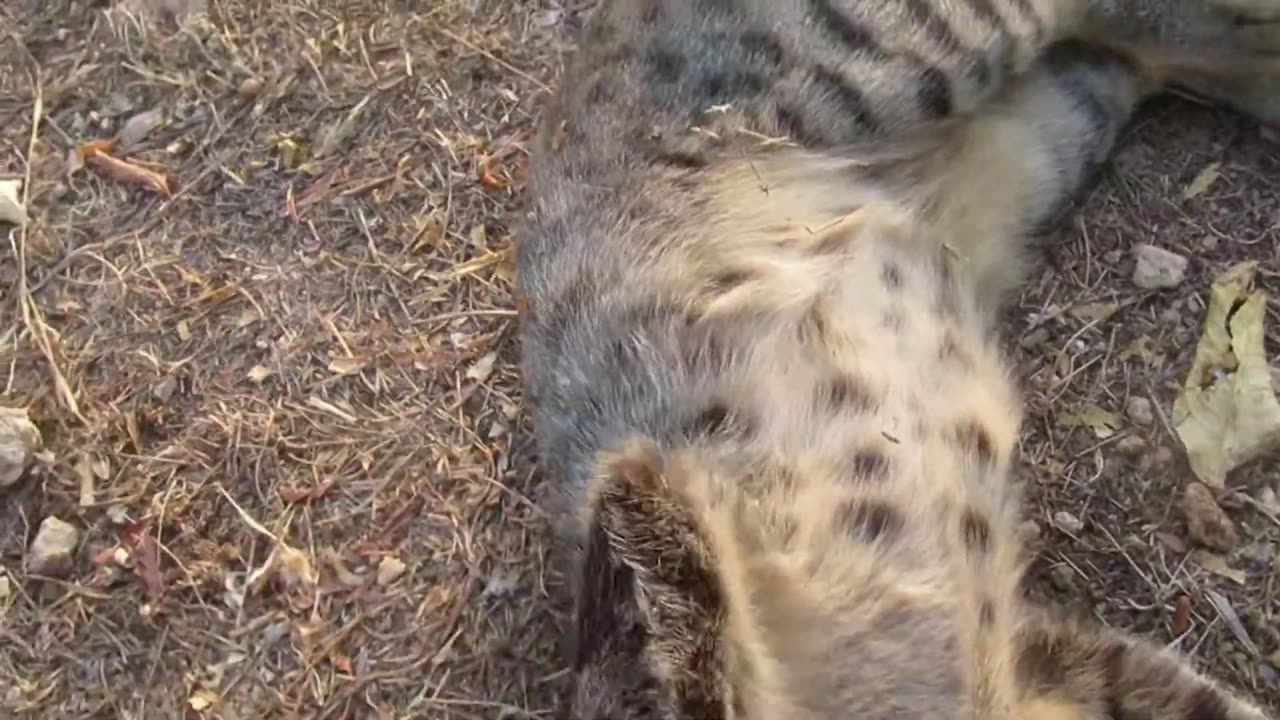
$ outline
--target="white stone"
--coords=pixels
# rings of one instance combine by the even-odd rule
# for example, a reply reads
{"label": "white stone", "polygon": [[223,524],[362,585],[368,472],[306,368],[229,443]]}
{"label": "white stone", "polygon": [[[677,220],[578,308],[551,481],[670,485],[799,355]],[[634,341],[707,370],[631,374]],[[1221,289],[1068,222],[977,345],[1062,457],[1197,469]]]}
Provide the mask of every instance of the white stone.
{"label": "white stone", "polygon": [[1184,279],[1189,262],[1185,257],[1150,244],[1143,244],[1135,247],[1132,251],[1136,261],[1133,277],[1134,284],[1143,289],[1166,289],[1178,286]]}

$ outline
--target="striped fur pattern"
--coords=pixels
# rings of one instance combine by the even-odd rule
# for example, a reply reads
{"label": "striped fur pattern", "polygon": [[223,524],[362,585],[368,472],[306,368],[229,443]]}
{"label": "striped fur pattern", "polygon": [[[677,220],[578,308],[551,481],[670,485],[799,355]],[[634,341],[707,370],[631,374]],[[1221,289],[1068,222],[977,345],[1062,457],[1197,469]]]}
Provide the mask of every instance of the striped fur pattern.
{"label": "striped fur pattern", "polygon": [[994,329],[1001,298],[1020,282],[1030,241],[1071,203],[1107,156],[1138,101],[1189,66],[1255,88],[1268,83],[1270,4],[1223,8],[1187,1],[899,0],[615,0],[602,6],[545,120],[529,184],[531,211],[518,245],[524,378],[576,596],[572,719],[823,720],[888,717],[1227,720],[1263,718],[1261,712],[1171,656],[1115,631],[1049,620],[1022,600],[1018,497],[1008,477],[1020,423],[1020,401],[995,347]]}

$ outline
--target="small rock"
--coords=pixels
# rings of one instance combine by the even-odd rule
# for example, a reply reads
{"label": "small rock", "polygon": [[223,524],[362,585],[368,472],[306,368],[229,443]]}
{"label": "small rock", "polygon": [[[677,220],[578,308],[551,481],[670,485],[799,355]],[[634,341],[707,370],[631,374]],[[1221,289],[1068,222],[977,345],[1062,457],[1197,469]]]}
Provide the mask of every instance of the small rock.
{"label": "small rock", "polygon": [[1172,450],[1166,446],[1158,447],[1152,457],[1153,463],[1158,466],[1170,464],[1174,459],[1174,454]]}
{"label": "small rock", "polygon": [[152,389],[152,393],[155,398],[162,403],[168,403],[172,396],[177,386],[177,381],[173,376],[169,375],[160,380]]}
{"label": "small rock", "polygon": [[73,556],[79,537],[79,531],[73,526],[54,516],[49,516],[42,523],[30,547],[27,562],[27,569],[29,573],[54,577],[67,574],[73,566]]}
{"label": "small rock", "polygon": [[377,568],[376,575],[376,580],[378,584],[384,586],[389,585],[401,577],[406,569],[406,565],[396,557],[388,555],[382,558]]}
{"label": "small rock", "polygon": [[1049,331],[1045,328],[1041,327],[1033,330],[1022,337],[1019,341],[1020,348],[1028,349],[1032,349],[1045,342],[1049,339]]}
{"label": "small rock", "polygon": [[1239,538],[1233,523],[1218,504],[1211,490],[1200,482],[1192,482],[1187,486],[1183,499],[1183,510],[1187,518],[1189,535],[1193,541],[1207,548],[1220,552],[1228,552],[1238,544]]}
{"label": "small rock", "polygon": [[154,131],[165,123],[165,114],[162,108],[153,108],[134,115],[123,125],[117,135],[117,142],[122,151],[126,151],[135,147],[147,138]]}
{"label": "small rock", "polygon": [[1143,244],[1135,247],[1133,251],[1136,262],[1133,278],[1134,284],[1143,289],[1164,289],[1176,287],[1181,283],[1186,273],[1188,262],[1185,257],[1150,244]]}
{"label": "small rock", "polygon": [[484,596],[490,598],[501,598],[507,596],[516,589],[520,573],[514,570],[495,570],[490,576],[483,591]]}
{"label": "small rock", "polygon": [[262,90],[264,86],[263,79],[256,77],[249,77],[242,81],[238,88],[238,93],[245,98],[252,98],[257,96]]}
{"label": "small rock", "polygon": [[34,463],[42,447],[42,438],[38,429],[30,421],[25,409],[0,407],[0,488],[4,488],[17,482]]}
{"label": "small rock", "polygon": [[1060,511],[1054,514],[1053,519],[1054,525],[1064,532],[1073,535],[1077,535],[1084,529],[1084,525],[1083,521],[1067,511]]}
{"label": "small rock", "polygon": [[1131,396],[1126,403],[1126,413],[1130,419],[1139,425],[1144,427],[1152,425],[1155,419],[1154,411],[1151,401],[1145,398],[1138,396]]}
{"label": "small rock", "polygon": [[1117,441],[1116,446],[1117,451],[1126,456],[1135,457],[1141,454],[1147,447],[1147,443],[1145,439],[1138,435],[1129,435]]}
{"label": "small rock", "polygon": [[1038,523],[1034,520],[1028,519],[1020,524],[1017,531],[1020,539],[1025,543],[1030,543],[1038,540],[1041,535],[1041,529]]}
{"label": "small rock", "polygon": [[1061,564],[1054,567],[1051,572],[1051,581],[1054,586],[1061,591],[1069,591],[1074,587],[1076,580],[1076,574],[1072,568],[1065,564]]}

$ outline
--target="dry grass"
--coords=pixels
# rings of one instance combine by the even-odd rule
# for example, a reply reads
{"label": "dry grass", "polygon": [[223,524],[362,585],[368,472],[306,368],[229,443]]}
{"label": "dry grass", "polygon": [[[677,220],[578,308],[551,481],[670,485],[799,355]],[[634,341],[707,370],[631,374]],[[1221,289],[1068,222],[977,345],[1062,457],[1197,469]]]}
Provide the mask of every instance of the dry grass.
{"label": "dry grass", "polygon": [[[0,565],[13,582],[0,619],[0,708],[14,717],[549,717],[560,677],[541,517],[515,368],[510,214],[518,209],[527,134],[574,14],[549,3],[503,1],[207,3],[207,17],[176,21],[196,0],[134,0],[112,4],[49,0],[1,6],[0,143],[0,174],[28,176],[33,222],[0,261],[0,321],[0,402],[30,407],[57,459],[51,468],[0,497]],[[1154,109],[1089,207],[1085,223],[1063,234],[1051,267],[1016,315],[1017,337],[1042,329],[1021,351],[1032,408],[1024,450],[1041,533],[1038,589],[1155,637],[1171,640],[1170,609],[1186,594],[1193,619],[1181,642],[1220,676],[1276,704],[1276,672],[1228,629],[1231,610],[1262,656],[1278,649],[1274,523],[1247,502],[1234,510],[1248,544],[1227,561],[1249,573],[1243,586],[1206,573],[1189,559],[1175,498],[1189,474],[1176,463],[1156,464],[1155,447],[1178,448],[1164,426],[1121,429],[1144,436],[1149,448],[1127,458],[1086,431],[1055,428],[1056,415],[1087,401],[1122,412],[1128,394],[1148,394],[1166,408],[1193,346],[1208,277],[1233,257],[1263,258],[1266,287],[1277,293],[1280,162],[1251,129],[1178,103]],[[76,147],[115,135],[132,116],[155,110],[163,117],[139,143],[111,154],[176,180],[167,196],[98,165],[75,168]],[[1152,240],[1195,257],[1184,293],[1138,294],[1126,281],[1127,245]],[[62,580],[27,577],[22,560],[36,527],[50,513],[83,529],[75,572]],[[1179,190],[1207,161],[1223,161],[1223,178],[1201,198],[1183,202]],[[1123,303],[1121,313],[1088,329],[1068,309],[1098,299]],[[1130,339],[1146,334],[1158,353],[1150,366],[1118,358]],[[1086,521],[1079,537],[1064,536],[1046,520],[1064,509]]]}

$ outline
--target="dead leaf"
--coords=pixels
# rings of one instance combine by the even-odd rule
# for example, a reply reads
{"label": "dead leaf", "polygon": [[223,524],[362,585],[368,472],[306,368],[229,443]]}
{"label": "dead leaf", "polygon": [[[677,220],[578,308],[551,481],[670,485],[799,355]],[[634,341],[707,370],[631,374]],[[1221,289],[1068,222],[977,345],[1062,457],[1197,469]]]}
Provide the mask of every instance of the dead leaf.
{"label": "dead leaf", "polygon": [[1131,341],[1120,353],[1120,360],[1125,361],[1134,357],[1141,359],[1144,364],[1148,366],[1153,366],[1155,357],[1154,342],[1149,335],[1143,335]]}
{"label": "dead leaf", "polygon": [[1247,577],[1244,572],[1230,567],[1222,556],[1203,550],[1198,550],[1192,553],[1192,559],[1205,570],[1216,575],[1229,579],[1239,585],[1244,585]]}
{"label": "dead leaf", "polygon": [[113,143],[99,141],[86,144],[80,147],[80,152],[86,163],[96,168],[107,177],[121,183],[139,186],[168,197],[172,191],[172,184],[166,176],[148,168],[116,157],[107,152]]}
{"label": "dead leaf", "polygon": [[321,558],[332,571],[342,585],[354,588],[364,585],[366,578],[353,572],[347,567],[342,555],[332,548],[324,548],[321,552]]}
{"label": "dead leaf", "polygon": [[23,181],[16,179],[0,180],[0,223],[6,223],[18,226],[27,224],[28,218],[21,196]]}
{"label": "dead leaf", "polygon": [[310,560],[305,553],[282,542],[278,542],[263,565],[251,572],[246,579],[247,588],[251,591],[257,592],[269,581],[274,580],[286,591],[296,590],[309,591],[315,588],[318,581],[318,576]]}
{"label": "dead leaf", "polygon": [[406,565],[396,557],[388,555],[382,558],[378,565],[376,578],[378,584],[384,586],[389,585],[397,580],[403,574],[406,569]]}
{"label": "dead leaf", "polygon": [[162,573],[160,569],[160,548],[158,543],[149,533],[141,537],[132,554],[133,562],[133,570],[147,593],[154,601],[163,595],[165,587]]}
{"label": "dead leaf", "polygon": [[188,704],[191,709],[197,712],[202,712],[210,708],[217,702],[218,698],[215,694],[207,690],[199,690],[192,694],[188,700]]}
{"label": "dead leaf", "polygon": [[75,470],[79,480],[79,505],[82,507],[92,507],[95,503],[95,478],[87,460],[83,459],[76,466]]}
{"label": "dead leaf", "polygon": [[1073,316],[1081,320],[1092,323],[1100,323],[1108,319],[1118,311],[1119,307],[1116,303],[1100,302],[1089,303],[1073,306],[1069,311]]}
{"label": "dead leaf", "polygon": [[1171,625],[1171,629],[1174,635],[1181,635],[1190,629],[1191,598],[1186,595],[1181,595],[1176,599],[1174,613]]}
{"label": "dead leaf", "polygon": [[359,121],[360,115],[370,100],[372,95],[367,95],[338,123],[328,129],[323,135],[313,154],[316,159],[321,159],[341,148],[352,134]]}
{"label": "dead leaf", "polygon": [[1057,424],[1064,428],[1087,427],[1091,429],[1099,439],[1104,439],[1113,435],[1121,425],[1117,415],[1094,404],[1090,403],[1083,406],[1080,412],[1063,414],[1058,417]]}
{"label": "dead leaf", "polygon": [[1184,191],[1183,195],[1184,199],[1192,199],[1199,196],[1209,189],[1212,185],[1220,176],[1221,162],[1213,162],[1203,168],[1191,182]]}
{"label": "dead leaf", "polygon": [[466,377],[479,383],[485,382],[492,374],[497,357],[497,353],[488,353],[475,362],[466,372]]}
{"label": "dead leaf", "polygon": [[326,494],[332,487],[334,483],[332,479],[309,487],[283,486],[278,487],[277,492],[281,499],[290,504],[318,499]]}
{"label": "dead leaf", "polygon": [[1186,449],[1191,466],[1197,477],[1211,487],[1221,489],[1229,472],[1280,445],[1280,403],[1275,396],[1263,343],[1266,294],[1254,288],[1255,262],[1237,264],[1217,278],[1213,284],[1202,336],[1182,391],[1175,400],[1172,419],[1176,431]]}
{"label": "dead leaf", "polygon": [[261,365],[256,365],[248,371],[247,376],[250,381],[256,384],[260,384],[273,373],[271,370]]}
{"label": "dead leaf", "polygon": [[358,372],[364,368],[368,363],[367,358],[351,357],[339,357],[331,360],[327,368],[336,375],[346,375]]}

